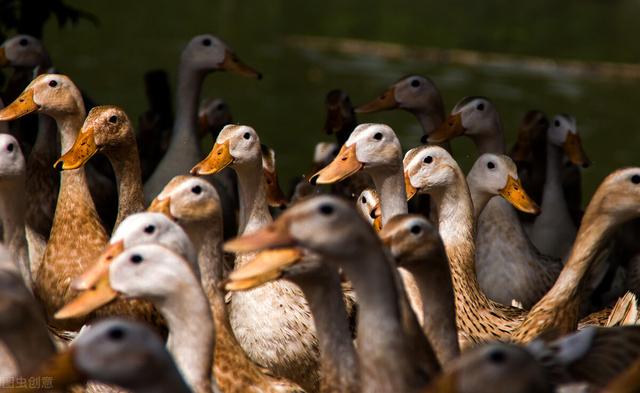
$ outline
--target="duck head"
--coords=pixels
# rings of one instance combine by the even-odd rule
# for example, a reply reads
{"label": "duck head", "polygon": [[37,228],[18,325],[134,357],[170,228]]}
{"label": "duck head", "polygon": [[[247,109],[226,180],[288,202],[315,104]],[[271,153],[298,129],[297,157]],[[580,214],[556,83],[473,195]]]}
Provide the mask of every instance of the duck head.
{"label": "duck head", "polygon": [[262,161],[262,152],[260,140],[258,135],[254,129],[248,126],[238,125],[226,125],[220,133],[210,153],[206,158],[191,169],[191,174],[196,175],[208,175],[217,173],[229,166],[235,169],[245,166],[259,165]]}
{"label": "duck head", "polygon": [[389,221],[379,233],[381,239],[390,252],[392,256],[398,263],[401,266],[433,260],[434,257],[444,255],[444,247],[437,229],[430,221],[421,215],[413,214],[405,214],[392,217]]}
{"label": "duck head", "polygon": [[228,104],[223,100],[217,97],[216,99],[206,100],[201,106],[198,113],[198,121],[199,125],[198,130],[198,138],[201,139],[208,134],[212,136],[215,141],[219,133],[224,126],[232,123],[232,115]]}
{"label": "duck head", "polygon": [[562,114],[554,116],[549,126],[547,133],[548,142],[555,146],[561,147],[571,163],[585,168],[589,166],[590,162],[583,148],[580,136],[577,129],[576,120],[571,116]]}
{"label": "duck head", "polygon": [[494,135],[499,132],[503,132],[499,116],[492,102],[486,97],[473,96],[464,98],[455,106],[446,120],[432,133],[424,136],[422,142],[431,144],[438,143],[443,143],[456,137],[464,135],[474,138],[479,138]]}
{"label": "duck head", "polygon": [[259,79],[262,79],[262,74],[242,62],[231,48],[219,38],[210,34],[204,34],[193,37],[183,50],[181,57],[181,65],[197,72],[205,73],[213,71],[228,71],[242,76]]}
{"label": "duck head", "polygon": [[443,115],[443,104],[440,92],[432,81],[428,78],[417,75],[412,75],[401,78],[375,99],[356,108],[356,113],[371,113],[385,110],[402,109],[414,113],[432,113],[437,115],[441,119]]}
{"label": "duck head", "polygon": [[438,192],[454,183],[458,166],[456,162],[450,154],[444,149],[437,146],[428,145],[419,147],[409,150],[405,155],[404,160],[405,182],[407,197],[409,199],[417,193],[431,193]]}
{"label": "duck head", "polygon": [[40,40],[32,36],[23,34],[19,34],[4,41],[0,47],[0,67],[33,68],[38,66],[49,67],[51,62],[48,52]]}

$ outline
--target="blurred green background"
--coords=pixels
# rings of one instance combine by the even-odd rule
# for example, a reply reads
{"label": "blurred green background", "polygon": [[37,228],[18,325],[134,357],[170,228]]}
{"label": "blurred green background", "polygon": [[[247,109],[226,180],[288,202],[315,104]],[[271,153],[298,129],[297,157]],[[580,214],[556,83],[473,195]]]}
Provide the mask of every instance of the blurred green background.
{"label": "blurred green background", "polygon": [[[174,85],[181,47],[194,35],[209,31],[225,39],[244,61],[262,71],[266,77],[260,82],[222,73],[209,75],[202,97],[223,97],[230,105],[235,121],[255,127],[265,143],[276,149],[281,182],[286,188],[289,178],[307,171],[316,141],[332,139],[322,133],[324,96],[331,88],[346,89],[355,104],[367,102],[400,77],[412,73],[427,75],[440,87],[448,110],[466,95],[485,95],[492,99],[501,113],[509,147],[513,143],[518,122],[528,109],[541,109],[552,115],[563,111],[576,116],[586,149],[594,164],[584,171],[585,194],[589,196],[604,176],[616,167],[640,164],[636,156],[640,141],[640,117],[635,115],[640,98],[640,80],[526,71],[520,67],[442,65],[401,59],[392,61],[373,55],[348,55],[289,45],[289,36],[302,35],[354,38],[418,46],[471,50],[589,61],[640,62],[640,47],[636,41],[640,34],[640,2],[635,0],[607,1],[590,0],[517,2],[502,0],[478,1],[358,1],[331,0],[298,2],[281,0],[166,1],[73,1],[64,3],[98,16],[98,25],[86,20],[61,28],[55,18],[46,22],[44,40],[58,69],[69,75],[99,103],[122,105],[134,119],[146,109],[142,76],[148,69],[163,68],[169,71]],[[400,135],[405,150],[417,145],[421,131],[413,116],[403,112],[389,112],[359,117],[360,122],[386,122]],[[467,169],[475,155],[468,139],[454,142],[456,156]]]}

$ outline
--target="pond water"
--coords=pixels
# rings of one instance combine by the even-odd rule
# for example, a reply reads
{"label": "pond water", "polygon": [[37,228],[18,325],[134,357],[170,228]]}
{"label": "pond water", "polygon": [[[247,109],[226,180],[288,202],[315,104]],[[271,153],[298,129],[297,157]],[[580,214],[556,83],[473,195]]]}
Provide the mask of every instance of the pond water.
{"label": "pond water", "polygon": [[[222,97],[229,103],[235,121],[255,127],[264,142],[276,150],[282,186],[288,185],[287,179],[307,171],[315,142],[332,139],[322,133],[324,96],[332,87],[346,90],[355,104],[366,102],[403,75],[416,73],[428,76],[439,86],[448,109],[466,95],[485,95],[494,101],[502,117],[509,146],[513,143],[517,124],[527,110],[537,108],[551,115],[562,111],[575,116],[593,166],[584,171],[585,194],[589,196],[605,175],[617,167],[639,164],[637,151],[640,146],[640,116],[635,116],[640,98],[640,79],[533,71],[513,65],[469,65],[434,63],[408,58],[391,59],[373,54],[348,54],[291,44],[291,36],[310,36],[352,38],[414,46],[470,50],[583,61],[640,62],[640,48],[634,40],[640,35],[640,1],[542,1],[519,3],[517,8],[508,0],[473,2],[402,1],[398,2],[329,0],[304,2],[243,0],[170,2],[110,0],[90,2],[75,0],[68,3],[99,16],[99,26],[83,20],[78,26],[61,29],[52,20],[45,29],[45,41],[57,67],[81,85],[98,103],[121,105],[134,120],[146,109],[142,76],[148,69],[163,68],[170,72],[173,83],[181,49],[191,36],[205,32],[217,34],[231,45],[242,59],[266,75],[261,82],[221,73],[208,76],[202,97]],[[405,150],[416,145],[421,131],[413,116],[402,111],[359,116],[360,122],[383,122],[392,126],[401,138]],[[468,169],[474,156],[470,141],[462,140],[453,143],[457,159]]]}

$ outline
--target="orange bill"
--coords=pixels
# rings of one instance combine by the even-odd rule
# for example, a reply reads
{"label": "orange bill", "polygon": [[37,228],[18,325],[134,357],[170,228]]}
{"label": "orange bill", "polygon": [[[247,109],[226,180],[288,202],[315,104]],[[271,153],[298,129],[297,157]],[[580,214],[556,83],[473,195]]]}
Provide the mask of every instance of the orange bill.
{"label": "orange bill", "polygon": [[563,149],[565,153],[573,164],[581,166],[585,168],[590,165],[590,161],[587,156],[583,148],[580,136],[576,133],[569,132],[567,136],[563,145]]}
{"label": "orange bill", "polygon": [[411,200],[416,193],[417,193],[417,189],[411,184],[410,178],[407,172],[405,170],[404,174],[404,178],[406,195],[407,201]]}
{"label": "orange bill", "polygon": [[97,262],[88,269],[81,275],[72,282],[72,288],[76,290],[87,290],[96,286],[102,277],[108,274],[109,267],[114,258],[124,251],[124,241],[120,240],[107,246],[98,259]]}
{"label": "orange bill", "polygon": [[296,242],[289,232],[286,222],[277,222],[277,221],[255,232],[232,239],[228,241],[224,244],[224,250],[228,252],[241,253],[258,251],[269,248],[292,247],[296,245]]}
{"label": "orange bill", "polygon": [[228,278],[224,284],[224,288],[229,291],[236,291],[252,289],[263,284],[280,278],[284,269],[298,262],[302,259],[302,251],[297,248],[294,247],[290,248],[284,248],[264,250],[258,253],[255,258],[243,266],[230,273]]}
{"label": "orange bill", "polygon": [[24,92],[10,104],[4,108],[0,110],[0,121],[8,121],[17,119],[35,111],[39,109],[39,105],[35,103],[34,98],[34,93],[31,88],[27,88]]}
{"label": "orange bill", "polygon": [[443,143],[452,139],[456,137],[464,134],[465,130],[462,124],[462,118],[461,113],[456,113],[458,114],[453,114],[448,117],[445,122],[442,123],[440,127],[427,136],[426,142],[433,144],[438,144]]}
{"label": "orange bill", "polygon": [[373,227],[376,232],[380,232],[382,229],[382,219],[381,215],[376,217],[375,216],[373,223]]}
{"label": "orange bill", "polygon": [[234,159],[230,152],[229,140],[226,140],[223,144],[216,143],[207,157],[191,169],[190,173],[193,175],[209,175],[217,173],[221,171],[229,165],[233,163]]}
{"label": "orange bill", "polygon": [[540,214],[540,209],[536,203],[528,196],[523,188],[520,180],[509,176],[507,182],[507,183],[503,189],[499,190],[499,194],[519,210],[527,213],[536,214]]}
{"label": "orange bill", "polygon": [[393,109],[397,108],[398,104],[395,98],[395,87],[391,87],[376,99],[360,106],[355,109],[356,113],[370,113]]}
{"label": "orange bill", "polygon": [[3,67],[9,64],[9,61],[6,55],[6,52],[4,47],[0,47],[0,67]]}
{"label": "orange bill", "polygon": [[[67,387],[74,384],[86,382],[86,379],[74,364],[74,352],[73,347],[69,347],[61,352],[53,356],[42,364],[35,373],[34,373],[23,378],[27,381],[36,379],[40,383],[34,384],[26,382],[18,387],[14,382],[13,386],[0,387],[0,393],[33,392],[56,390],[62,390]],[[45,383],[49,386],[44,387]]]}
{"label": "orange bill", "polygon": [[86,129],[82,129],[78,135],[74,144],[69,151],[68,151],[58,159],[54,165],[54,168],[61,170],[67,170],[76,169],[82,166],[99,150],[94,138],[94,129],[90,127]]}
{"label": "orange bill", "polygon": [[359,171],[364,165],[356,158],[356,145],[355,143],[350,146],[343,145],[337,157],[328,165],[310,178],[310,182],[318,184],[331,184],[342,180]]}
{"label": "orange bill", "polygon": [[224,59],[221,65],[221,68],[230,72],[235,73],[242,76],[259,79],[262,79],[262,74],[251,67],[243,63],[237,56],[237,55],[229,50],[226,50]]}
{"label": "orange bill", "polygon": [[267,193],[267,201],[270,207],[274,207],[285,208],[288,202],[281,188],[280,188],[276,172],[272,172],[265,169],[264,171],[264,175],[266,183]]}
{"label": "orange bill", "polygon": [[152,202],[147,211],[152,212],[162,213],[170,219],[175,221],[175,219],[171,212],[170,208],[171,204],[171,198],[167,197],[162,199],[156,197]]}
{"label": "orange bill", "polygon": [[84,316],[116,299],[119,294],[111,288],[107,270],[107,273],[100,278],[94,288],[83,291],[74,299],[54,314],[54,318],[59,319],[77,318]]}

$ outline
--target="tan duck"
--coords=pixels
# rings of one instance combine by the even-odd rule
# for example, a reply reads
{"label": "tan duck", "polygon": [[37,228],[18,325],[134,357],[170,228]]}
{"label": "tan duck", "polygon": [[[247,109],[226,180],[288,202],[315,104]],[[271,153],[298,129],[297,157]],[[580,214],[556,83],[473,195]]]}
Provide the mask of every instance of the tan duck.
{"label": "tan duck", "polygon": [[374,229],[378,232],[382,227],[381,220],[381,216],[377,214],[380,203],[379,197],[377,193],[374,189],[368,188],[361,192],[357,200],[356,205],[356,209],[359,211],[363,218],[373,225]]}
{"label": "tan duck", "polygon": [[123,319],[114,318],[101,321],[82,333],[73,343],[71,347],[43,362],[35,372],[22,375],[27,379],[32,378],[42,382],[38,384],[25,384],[25,388],[16,388],[0,389],[0,393],[40,391],[50,378],[50,388],[66,389],[75,384],[83,384],[89,380],[118,386],[132,393],[188,393],[193,392],[185,382],[171,356],[165,348],[162,339],[145,325]]}
{"label": "tan duck", "polygon": [[542,212],[535,220],[531,229],[530,238],[532,242],[541,253],[558,258],[565,258],[568,254],[575,239],[577,229],[570,212],[563,190],[562,176],[565,165],[563,161],[565,154],[573,165],[580,165],[585,168],[589,166],[590,162],[583,150],[575,119],[567,115],[556,115],[552,120],[547,131],[546,162],[546,172],[542,202]]}
{"label": "tan duck", "polygon": [[[422,308],[416,313],[423,318],[422,324],[425,333],[432,344],[441,364],[446,366],[460,354],[457,331],[453,287],[448,263],[442,242],[436,228],[425,217],[415,214],[394,216],[382,230],[379,234],[383,242],[388,248],[399,267],[400,273],[408,272],[413,279]],[[407,279],[403,276],[409,300],[417,296],[411,294],[412,290],[407,285]],[[414,311],[417,307],[412,303]]]}
{"label": "tan duck", "polygon": [[[270,369],[275,375],[295,381],[308,391],[317,390],[318,377],[317,373],[319,359],[318,346],[310,311],[302,293],[296,285],[285,281],[278,281],[269,283],[253,290],[233,293],[229,307],[229,314],[231,325],[238,340],[251,359],[259,365]],[[191,170],[192,174],[207,175],[216,173],[229,166],[236,172],[238,179],[238,189],[240,205],[238,234],[252,233],[273,221],[268,209],[266,183],[263,170],[261,146],[259,136],[253,128],[240,125],[228,125],[220,133],[209,155]],[[235,265],[237,269],[252,259],[250,255],[236,256]],[[282,310],[287,308],[288,312],[283,314]]]}
{"label": "tan duck", "polygon": [[271,148],[261,143],[262,160],[263,168],[267,191],[267,202],[270,207],[285,208],[288,202],[279,184],[276,167],[276,158],[275,151]]}
{"label": "tan duck", "polygon": [[198,251],[198,260],[202,285],[211,307],[216,329],[216,346],[214,362],[214,374],[221,392],[244,392],[254,387],[266,392],[302,391],[302,389],[290,382],[266,375],[246,354],[234,336],[228,317],[224,296],[221,288],[223,268],[222,238],[222,221],[220,201],[216,191],[212,185],[203,179],[190,176],[178,176],[171,181],[152,203],[149,210],[160,212],[179,223],[189,235]]}
{"label": "tan duck", "polygon": [[607,177],[593,196],[569,258],[559,277],[548,293],[527,312],[521,309],[504,306],[489,300],[480,288],[475,275],[475,257],[473,207],[467,185],[456,162],[445,150],[435,146],[425,146],[409,150],[404,161],[409,196],[416,192],[427,192],[432,195],[438,208],[439,228],[452,272],[459,328],[465,338],[475,342],[493,339],[513,340],[526,342],[542,334],[553,337],[571,332],[577,328],[579,307],[583,294],[585,277],[598,251],[616,226],[640,215],[640,168],[630,168],[617,171]]}
{"label": "tan duck", "polygon": [[118,227],[124,218],[134,213],[144,210],[144,198],[142,185],[140,164],[135,136],[130,120],[123,110],[114,106],[99,106],[92,109],[89,113],[72,147],[66,153],[62,155],[54,165],[59,170],[73,170],[85,165],[94,154],[100,152],[107,156],[114,170],[118,188],[118,213],[114,227]]}
{"label": "tan duck", "polygon": [[345,91],[338,89],[334,89],[327,93],[325,100],[326,112],[326,118],[324,127],[324,131],[330,135],[334,133],[338,146],[342,146],[349,137],[351,133],[358,124],[353,105],[349,96]]}
{"label": "tan duck", "polygon": [[352,282],[359,301],[357,348],[359,354],[362,392],[409,392],[420,391],[439,368],[434,354],[420,331],[425,346],[419,346],[408,330],[407,320],[411,320],[414,327],[419,327],[414,315],[409,309],[396,274],[384,251],[381,241],[373,230],[348,203],[332,196],[323,195],[305,200],[288,209],[272,224],[252,234],[248,234],[227,243],[225,249],[235,252],[250,252],[273,247],[300,247],[318,254],[335,268],[341,268]]}
{"label": "tan duck", "polygon": [[[482,266],[482,270],[491,273],[482,275],[480,286],[490,299],[506,304],[511,304],[514,299],[527,308],[536,303],[548,289],[549,282],[538,278],[552,276],[557,270],[557,261],[546,256],[542,256],[529,239],[513,207],[506,201],[501,198],[493,198],[488,202],[477,223],[476,265]],[[505,154],[505,139],[500,117],[493,103],[485,97],[466,97],[457,104],[446,121],[428,137],[428,143],[440,143],[462,135],[468,136],[474,142],[479,155],[486,153]]]}
{"label": "tan duck", "polygon": [[233,51],[219,38],[209,34],[204,34],[193,37],[182,52],[178,70],[177,99],[176,115],[172,134],[168,149],[166,153],[145,185],[145,199],[150,202],[174,176],[186,173],[201,159],[202,155],[197,134],[197,120],[200,95],[202,85],[206,76],[213,71],[225,70],[249,77],[261,79],[261,74],[241,62]]}
{"label": "tan duck", "polygon": [[301,261],[300,255],[306,253],[302,248],[286,248],[275,250],[266,250],[258,253],[255,259],[230,274],[224,286],[228,290],[246,290],[280,278],[293,282],[303,291],[311,309],[318,337],[320,350],[320,384],[319,391],[324,393],[333,392],[355,393],[360,391],[359,362],[352,341],[348,317],[343,300],[343,292],[340,275],[335,268],[327,263],[318,254],[309,254]]}

